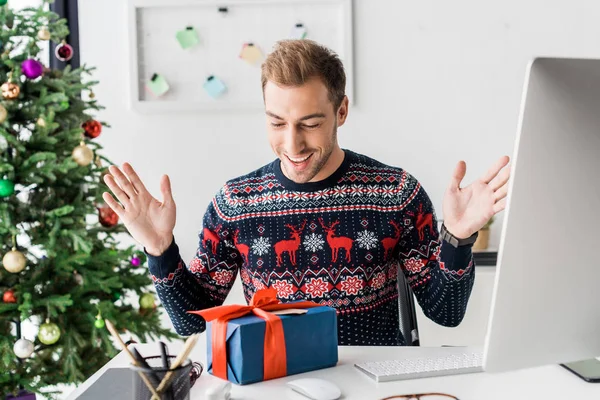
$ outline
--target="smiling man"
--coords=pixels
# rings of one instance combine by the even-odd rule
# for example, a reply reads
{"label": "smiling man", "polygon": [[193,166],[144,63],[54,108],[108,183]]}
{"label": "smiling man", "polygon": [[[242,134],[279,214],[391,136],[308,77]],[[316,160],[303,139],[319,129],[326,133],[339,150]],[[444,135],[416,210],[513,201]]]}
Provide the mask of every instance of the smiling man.
{"label": "smiling man", "polygon": [[232,287],[235,277],[240,273],[247,301],[259,288],[275,288],[282,302],[305,299],[336,308],[338,317],[338,337],[340,345],[402,345],[406,343],[399,329],[398,290],[398,272],[406,276],[424,313],[435,322],[447,326],[457,326],[463,318],[474,280],[474,267],[471,248],[479,229],[495,214],[504,208],[509,176],[508,157],[502,157],[480,179],[465,188],[460,186],[466,172],[465,162],[458,162],[443,200],[444,224],[439,232],[431,200],[419,182],[405,170],[384,164],[364,155],[339,148],[336,130],[345,123],[348,113],[348,99],[345,94],[345,73],[340,59],[327,48],[308,40],[280,41],[262,66],[262,82],[269,142],[278,159],[248,174],[228,181],[215,195],[205,214],[196,254],[187,267],[181,258],[173,234],[176,218],[175,205],[167,175],[161,179],[162,202],[152,197],[129,164],[124,164],[123,171],[112,165],[105,181],[119,201],[106,192],[104,198],[120,217],[134,238],[142,244],[149,256],[149,268],[158,294],[179,334],[188,335],[205,329],[204,319],[186,312],[221,305]]}

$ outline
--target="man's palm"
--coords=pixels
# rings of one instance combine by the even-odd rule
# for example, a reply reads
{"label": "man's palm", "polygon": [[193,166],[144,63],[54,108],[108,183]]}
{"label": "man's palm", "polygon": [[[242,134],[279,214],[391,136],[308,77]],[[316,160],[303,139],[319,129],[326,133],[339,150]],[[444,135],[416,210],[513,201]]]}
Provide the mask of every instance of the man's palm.
{"label": "man's palm", "polygon": [[165,201],[160,202],[149,193],[131,166],[126,163],[123,167],[124,173],[114,166],[109,167],[110,175],[105,175],[105,181],[121,204],[116,201],[109,193],[104,193],[103,198],[107,203],[119,216],[133,238],[146,248],[151,254],[160,253],[166,249],[171,241],[176,219],[176,207],[172,195],[168,176],[163,176],[161,180],[161,191]]}
{"label": "man's palm", "polygon": [[510,169],[506,167],[509,161],[508,157],[501,157],[484,176],[467,187],[461,188],[460,184],[466,173],[466,164],[462,161],[457,164],[451,183],[445,193],[443,204],[444,223],[452,234],[460,238],[467,238],[484,226],[489,219],[505,207]]}

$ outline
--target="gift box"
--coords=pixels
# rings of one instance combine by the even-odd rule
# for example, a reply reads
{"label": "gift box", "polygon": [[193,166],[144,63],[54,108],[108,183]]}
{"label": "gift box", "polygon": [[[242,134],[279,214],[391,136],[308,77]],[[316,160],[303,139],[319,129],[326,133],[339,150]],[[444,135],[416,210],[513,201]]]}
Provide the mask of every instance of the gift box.
{"label": "gift box", "polygon": [[[310,302],[280,303],[276,298],[276,292],[273,288],[257,291],[249,306],[222,306],[206,310],[190,312],[203,316],[208,322],[206,331],[207,341],[207,360],[209,373],[238,384],[248,384],[323,368],[335,366],[338,360],[337,323],[336,310]],[[295,310],[299,310],[300,314],[294,314]]]}
{"label": "gift box", "polygon": [[8,394],[5,398],[5,400],[36,400],[36,396],[34,393],[26,391],[27,390],[20,390],[17,394],[16,396],[12,394]]}

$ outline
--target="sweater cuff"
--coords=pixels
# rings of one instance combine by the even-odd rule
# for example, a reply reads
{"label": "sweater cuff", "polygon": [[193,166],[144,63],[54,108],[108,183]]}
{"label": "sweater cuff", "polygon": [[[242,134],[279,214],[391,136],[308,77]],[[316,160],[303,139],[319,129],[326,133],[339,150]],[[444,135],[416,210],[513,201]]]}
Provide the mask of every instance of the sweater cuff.
{"label": "sweater cuff", "polygon": [[441,258],[445,263],[447,269],[457,271],[462,269],[465,270],[467,269],[472,260],[472,245],[466,245],[455,247],[447,241],[443,240],[441,247]]}
{"label": "sweater cuff", "polygon": [[144,252],[148,259],[148,267],[151,274],[159,278],[165,278],[171,273],[175,271],[179,263],[180,259],[179,249],[173,237],[173,239],[170,245],[160,256],[149,255],[144,247]]}

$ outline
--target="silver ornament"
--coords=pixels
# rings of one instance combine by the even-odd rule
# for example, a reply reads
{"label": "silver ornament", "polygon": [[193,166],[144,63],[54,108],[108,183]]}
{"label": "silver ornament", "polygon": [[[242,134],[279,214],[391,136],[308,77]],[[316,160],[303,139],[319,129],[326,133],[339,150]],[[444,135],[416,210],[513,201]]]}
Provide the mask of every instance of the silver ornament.
{"label": "silver ornament", "polygon": [[34,349],[34,345],[31,341],[22,338],[16,341],[13,347],[13,350],[16,356],[22,359],[27,358],[33,353]]}

